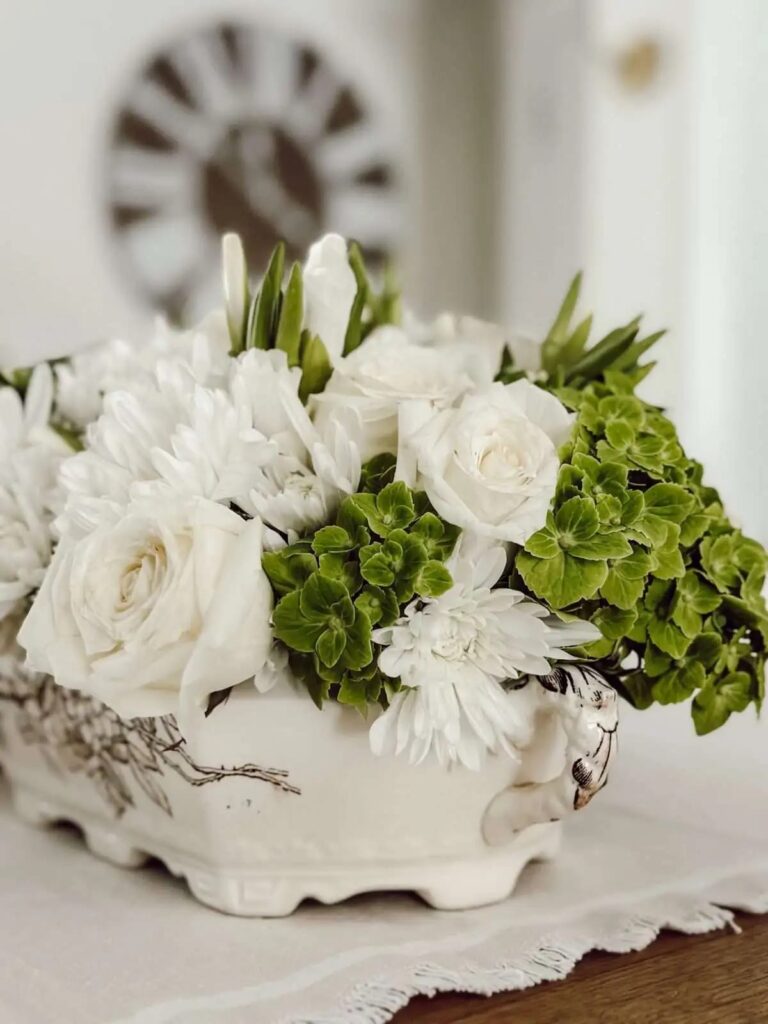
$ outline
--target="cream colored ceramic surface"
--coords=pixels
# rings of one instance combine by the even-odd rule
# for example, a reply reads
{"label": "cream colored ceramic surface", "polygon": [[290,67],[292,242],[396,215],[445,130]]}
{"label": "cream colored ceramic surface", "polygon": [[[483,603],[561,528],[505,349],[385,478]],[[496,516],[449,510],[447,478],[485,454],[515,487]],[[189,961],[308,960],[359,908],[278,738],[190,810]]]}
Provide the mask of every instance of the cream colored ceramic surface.
{"label": "cream colored ceramic surface", "polygon": [[[35,702],[0,700],[4,739],[0,757],[12,784],[16,807],[25,818],[40,823],[63,818],[79,823],[93,852],[124,866],[139,866],[149,853],[186,878],[195,897],[209,905],[234,914],[275,916],[289,913],[307,896],[331,903],[366,890],[413,889],[435,908],[463,908],[496,901],[509,895],[523,866],[532,858],[555,855],[560,825],[551,821],[585,798],[586,788],[573,780],[573,740],[596,747],[593,704],[545,690],[537,684],[519,697],[530,704],[532,746],[520,767],[506,755],[489,757],[480,773],[459,766],[446,771],[433,761],[414,766],[399,758],[376,758],[368,749],[367,724],[356,712],[331,703],[320,713],[304,693],[285,688],[260,696],[250,685],[239,688],[205,720],[202,716],[188,728],[185,740],[172,728],[145,739],[142,723],[122,723],[109,713],[89,717],[80,706],[48,715],[42,732],[31,719],[47,712],[34,706],[64,695],[59,688]],[[534,779],[548,784],[508,787]],[[590,790],[601,787],[603,779],[594,777]]]}

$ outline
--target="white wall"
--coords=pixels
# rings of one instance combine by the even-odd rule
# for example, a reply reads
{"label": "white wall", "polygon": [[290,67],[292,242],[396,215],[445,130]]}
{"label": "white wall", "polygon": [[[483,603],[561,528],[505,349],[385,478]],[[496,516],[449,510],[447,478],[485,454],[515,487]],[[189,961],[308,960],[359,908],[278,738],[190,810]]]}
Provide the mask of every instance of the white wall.
{"label": "white wall", "polygon": [[[656,350],[661,363],[649,381],[651,398],[670,406],[688,449],[706,464],[709,478],[720,487],[735,520],[763,541],[768,541],[768,232],[768,4],[763,0],[582,0],[498,0],[499,48],[504,79],[500,125],[505,138],[498,196],[500,225],[497,304],[504,321],[540,336],[549,323],[570,275],[581,266],[585,272],[585,302],[605,329],[645,310],[648,328],[669,327],[670,335]],[[724,795],[732,794],[733,816],[758,805],[768,813],[768,716],[736,715],[721,732],[705,738],[695,738],[687,706],[624,712],[623,743],[613,796],[652,812],[662,805],[679,816],[697,816],[711,823],[722,813]],[[616,68],[618,55],[643,37],[656,40],[660,54],[659,71],[647,88],[635,92],[622,87]],[[704,775],[721,797],[709,807],[685,808],[685,778],[688,771]],[[650,759],[661,759],[670,771],[665,792],[645,788],[643,766]]]}

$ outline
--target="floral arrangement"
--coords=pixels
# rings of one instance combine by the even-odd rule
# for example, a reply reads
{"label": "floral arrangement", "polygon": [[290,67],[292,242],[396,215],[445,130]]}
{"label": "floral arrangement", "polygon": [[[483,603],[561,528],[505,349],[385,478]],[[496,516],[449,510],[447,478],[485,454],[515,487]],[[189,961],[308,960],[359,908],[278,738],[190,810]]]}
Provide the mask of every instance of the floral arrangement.
{"label": "floral arrangement", "polygon": [[319,707],[332,700],[371,715],[372,750],[479,766],[486,752],[510,751],[523,729],[515,693],[529,679],[584,662],[637,708],[690,700],[696,731],[706,733],[763,698],[768,617],[762,595],[766,565],[764,549],[733,526],[698,464],[684,453],[671,420],[636,393],[653,364],[643,360],[660,335],[641,337],[638,319],[589,346],[591,317],[572,325],[580,285],[577,277],[541,346],[477,320],[444,316],[427,326],[404,314],[392,279],[375,288],[356,246],[330,234],[312,246],[305,264],[286,269],[278,246],[257,288],[253,286],[237,236],[224,238],[224,307],[190,332],[162,326],[143,348],[118,342],[29,370],[4,373],[0,401],[0,612],[4,670],[26,649],[26,670],[51,676],[58,685],[97,698],[124,719],[212,713],[234,686],[303,687]]}

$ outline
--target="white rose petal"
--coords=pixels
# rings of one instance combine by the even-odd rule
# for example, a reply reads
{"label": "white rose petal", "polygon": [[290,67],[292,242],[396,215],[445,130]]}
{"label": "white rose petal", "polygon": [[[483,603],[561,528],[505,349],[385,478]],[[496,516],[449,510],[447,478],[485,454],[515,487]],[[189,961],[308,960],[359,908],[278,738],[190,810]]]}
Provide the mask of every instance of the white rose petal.
{"label": "white rose petal", "polygon": [[247,521],[223,506],[204,499],[170,502],[133,501],[122,514],[103,522],[86,537],[62,540],[19,635],[30,669],[51,674],[59,684],[93,695],[127,718],[178,713],[180,706],[200,703],[211,693],[238,683],[260,672],[268,660],[271,643],[271,590],[261,568],[262,528],[260,521]]}
{"label": "white rose petal", "polygon": [[483,535],[521,544],[544,524],[555,489],[559,465],[557,448],[569,438],[573,419],[558,399],[522,379],[510,385],[495,384],[483,391],[466,395],[457,408],[440,412],[407,440],[416,460],[419,484],[425,489],[437,512],[450,522]]}
{"label": "white rose petal", "polygon": [[471,379],[463,370],[463,356],[458,353],[447,353],[412,343],[402,330],[394,326],[378,327],[354,352],[338,363],[324,391],[313,398],[312,405],[315,423],[322,429],[326,419],[339,409],[351,408],[358,414],[361,426],[361,456],[363,461],[383,452],[398,453],[398,412],[403,403],[415,401],[426,402],[432,410],[446,408],[471,387]]}

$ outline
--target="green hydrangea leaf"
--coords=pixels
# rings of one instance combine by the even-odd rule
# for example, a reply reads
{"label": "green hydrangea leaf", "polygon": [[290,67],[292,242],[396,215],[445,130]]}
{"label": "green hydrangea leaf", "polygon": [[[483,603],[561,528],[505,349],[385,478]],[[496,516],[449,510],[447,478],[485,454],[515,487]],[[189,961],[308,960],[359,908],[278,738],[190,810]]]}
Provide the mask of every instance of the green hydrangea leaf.
{"label": "green hydrangea leaf", "polygon": [[409,488],[401,481],[396,481],[385,486],[377,496],[377,508],[379,517],[388,530],[401,529],[408,526],[413,520],[415,516],[414,502]]}
{"label": "green hydrangea leaf", "polygon": [[620,559],[632,554],[632,546],[624,537],[617,533],[609,533],[607,534],[597,534],[589,539],[572,545],[568,550],[571,555],[597,562],[606,559]]}
{"label": "green hydrangea leaf", "polygon": [[619,451],[625,451],[629,449],[633,442],[635,437],[635,433],[629,423],[622,421],[615,421],[607,424],[605,428],[605,435],[611,447]]}
{"label": "green hydrangea leaf", "polygon": [[708,577],[722,592],[737,588],[741,580],[741,571],[737,562],[736,553],[738,539],[736,533],[731,533],[716,537],[708,537],[701,543],[701,560]]}
{"label": "green hydrangea leaf", "polygon": [[542,599],[557,609],[566,607],[580,600],[592,598],[605,581],[608,574],[608,563],[589,561],[573,557],[561,550],[555,558],[539,559],[525,551],[520,551],[517,556],[516,565],[526,584],[536,596]]}
{"label": "green hydrangea leaf", "polygon": [[669,548],[664,547],[655,549],[654,553],[656,564],[654,571],[654,575],[660,579],[667,580],[678,579],[685,575],[686,569],[681,550],[677,546]]}
{"label": "green hydrangea leaf", "polygon": [[752,680],[747,672],[736,672],[730,674],[718,684],[709,683],[699,691],[692,707],[692,714],[697,734],[702,735],[715,730],[725,723],[732,712],[744,711],[753,698],[752,691]]}
{"label": "green hydrangea leaf", "polygon": [[713,612],[720,606],[722,599],[717,590],[709,584],[697,573],[690,571],[677,584],[676,593],[681,601],[683,601],[699,613],[706,614]]}
{"label": "green hydrangea leaf", "polygon": [[452,587],[453,581],[451,574],[442,562],[435,560],[430,560],[420,569],[417,579],[415,588],[417,593],[426,597],[437,597],[444,593]]}
{"label": "green hydrangea leaf", "polygon": [[554,520],[560,546],[566,550],[574,544],[588,540],[598,532],[599,521],[595,504],[593,500],[587,497],[574,497],[565,502],[555,515]]}
{"label": "green hydrangea leaf", "polygon": [[346,553],[354,547],[354,543],[347,530],[340,526],[331,526],[322,527],[315,534],[312,540],[312,548],[316,555],[321,555],[327,553]]}
{"label": "green hydrangea leaf", "polygon": [[644,493],[645,506],[648,513],[662,519],[679,524],[692,512],[695,502],[693,496],[681,486],[668,483],[658,483]]}
{"label": "green hydrangea leaf", "polygon": [[692,606],[683,602],[677,603],[672,614],[672,620],[682,631],[689,639],[695,638],[702,628],[702,616],[694,610]]}
{"label": "green hydrangea leaf", "polygon": [[273,611],[273,630],[276,637],[291,648],[299,652],[310,653],[314,652],[317,641],[325,627],[324,622],[308,620],[301,610],[301,591],[293,591],[280,600]]}
{"label": "green hydrangea leaf", "polygon": [[367,582],[378,587],[390,587],[395,581],[395,571],[390,561],[382,551],[374,553],[364,561],[361,560],[360,572],[363,579]]}
{"label": "green hydrangea leaf", "polygon": [[427,512],[420,516],[412,530],[423,541],[428,558],[436,558],[442,561],[446,560],[453,552],[461,532],[460,528],[452,524],[447,523],[431,512]]}
{"label": "green hydrangea leaf", "polygon": [[625,559],[612,564],[600,588],[600,592],[603,598],[618,609],[627,610],[635,608],[642,596],[645,589],[645,573],[639,573],[636,561],[632,555]]}
{"label": "green hydrangea leaf", "polygon": [[688,659],[695,660],[702,664],[708,671],[718,662],[723,650],[723,643],[718,633],[711,632],[704,632],[693,640],[687,654]]}
{"label": "green hydrangea leaf", "polygon": [[669,654],[674,660],[684,657],[692,641],[673,622],[653,617],[648,624],[648,632],[655,645],[663,652]]}
{"label": "green hydrangea leaf", "polygon": [[697,662],[688,662],[673,669],[657,679],[652,686],[653,699],[662,704],[678,703],[690,699],[694,692],[704,684],[706,676],[703,666]]}
{"label": "green hydrangea leaf", "polygon": [[332,667],[337,664],[346,646],[346,639],[344,631],[338,627],[329,627],[322,632],[316,643],[316,653],[323,664],[328,667]]}
{"label": "green hydrangea leaf", "polygon": [[387,485],[394,481],[397,460],[395,455],[390,453],[383,453],[376,456],[362,466],[360,488],[364,491],[377,494]]}
{"label": "green hydrangea leaf", "polygon": [[317,561],[311,553],[299,550],[285,548],[279,551],[265,552],[262,557],[262,564],[265,572],[276,593],[281,596],[295,590],[300,589],[311,574],[317,570]]}
{"label": "green hydrangea leaf", "polygon": [[660,677],[668,672],[672,667],[673,662],[669,655],[665,654],[649,642],[645,648],[644,669],[646,674],[651,680]]}
{"label": "green hydrangea leaf", "polygon": [[624,610],[616,607],[602,606],[594,615],[592,621],[601,631],[604,637],[611,640],[619,640],[628,635],[637,620],[637,611],[633,608]]}
{"label": "green hydrangea leaf", "polygon": [[356,592],[362,584],[357,561],[340,553],[325,553],[318,558],[319,572],[323,575],[337,580],[343,584],[351,596]]}
{"label": "green hydrangea leaf", "polygon": [[305,619],[312,622],[325,623],[334,617],[345,625],[350,625],[354,617],[354,610],[348,589],[339,581],[318,572],[311,575],[300,592],[300,610]]}
{"label": "green hydrangea leaf", "polygon": [[548,519],[552,520],[552,526],[546,526],[529,537],[525,543],[525,550],[538,558],[546,559],[555,557],[559,555],[561,548],[556,534],[554,531],[554,523],[550,513]]}
{"label": "green hydrangea leaf", "polygon": [[372,626],[377,625],[383,628],[392,625],[400,615],[400,606],[395,594],[392,590],[372,586],[365,588],[355,600],[355,604],[358,609],[365,613]]}
{"label": "green hydrangea leaf", "polygon": [[354,619],[346,634],[346,644],[339,663],[346,669],[355,670],[362,669],[373,661],[373,654],[371,640],[371,625],[364,611],[356,608]]}
{"label": "green hydrangea leaf", "polygon": [[637,710],[645,710],[653,704],[653,699],[650,680],[641,672],[637,671],[631,673],[624,677],[621,683],[622,690],[629,701]]}

